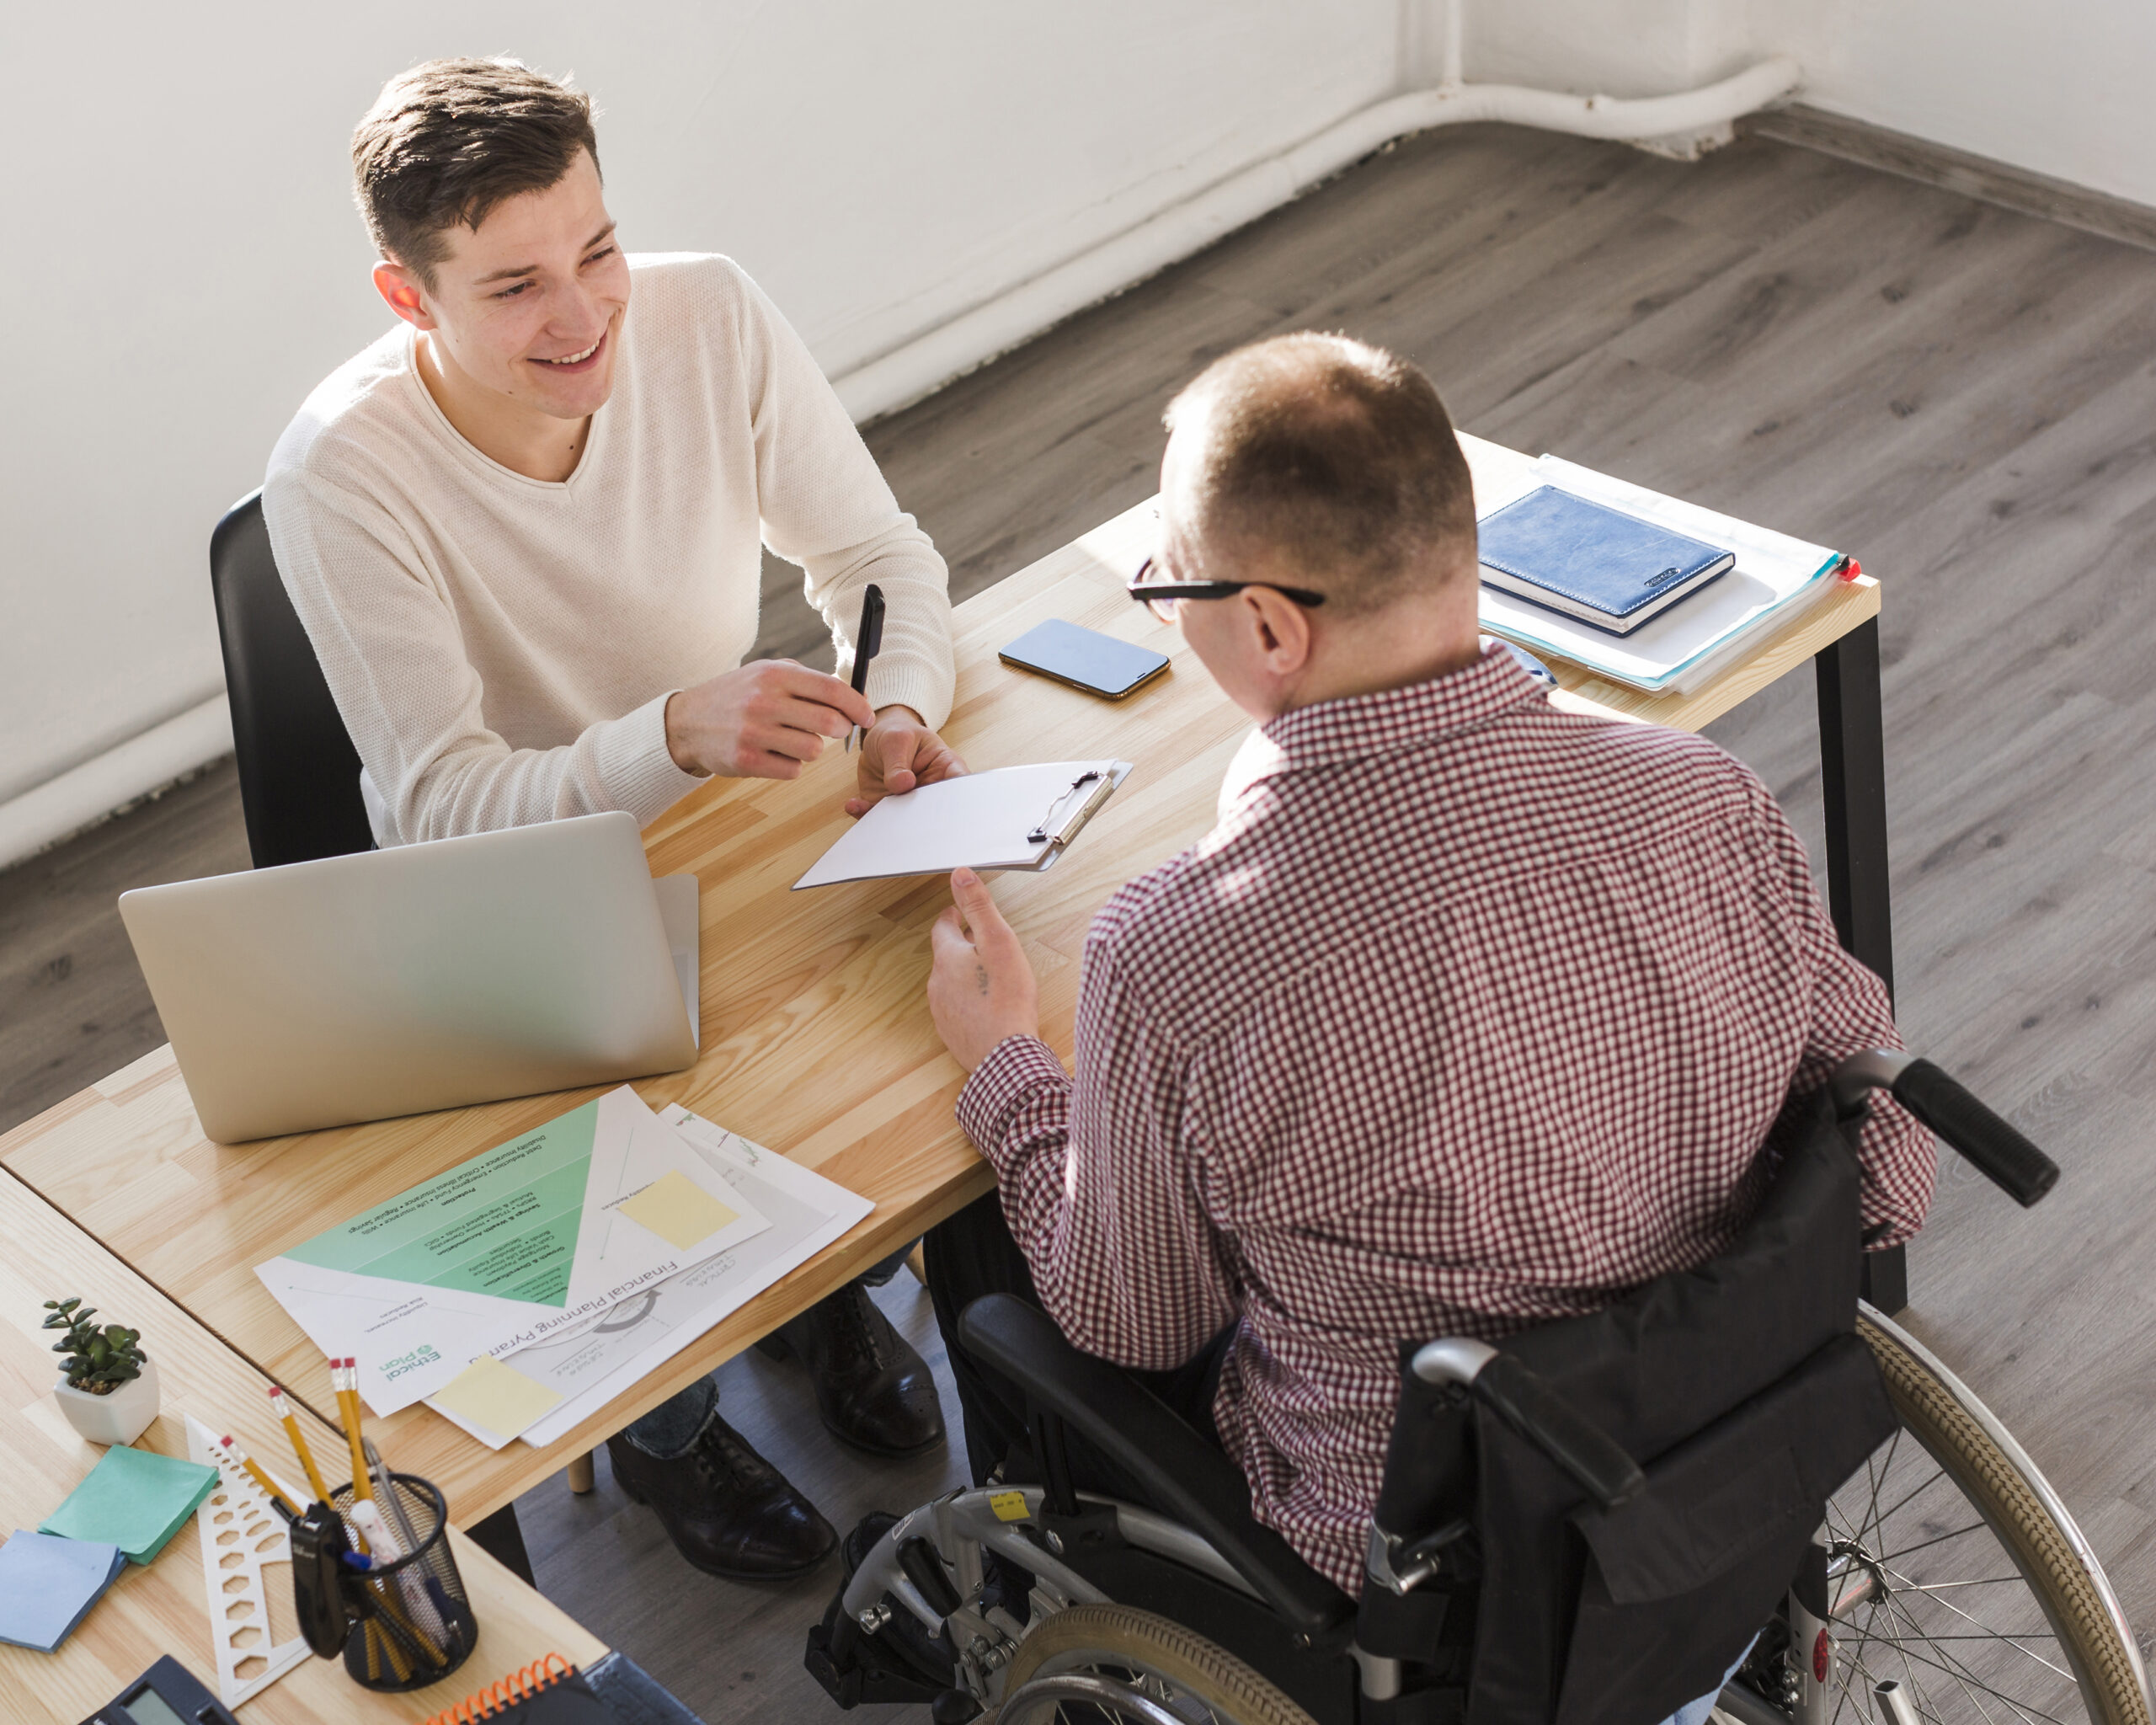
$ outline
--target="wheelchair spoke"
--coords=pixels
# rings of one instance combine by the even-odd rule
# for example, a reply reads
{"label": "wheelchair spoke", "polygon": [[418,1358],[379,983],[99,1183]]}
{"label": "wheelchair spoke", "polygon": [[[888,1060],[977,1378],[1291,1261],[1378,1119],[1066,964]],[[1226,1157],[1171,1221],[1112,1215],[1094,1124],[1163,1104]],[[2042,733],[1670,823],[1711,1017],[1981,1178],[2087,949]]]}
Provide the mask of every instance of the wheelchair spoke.
{"label": "wheelchair spoke", "polygon": [[[1986,1632],[1981,1636],[1932,1636],[1929,1640],[1949,1640],[1992,1639],[2004,1642],[2063,1679],[2071,1681],[2071,1674],[2028,1648],[2003,1632],[1989,1629],[1978,1620],[1949,1600],[1936,1598],[1932,1602]],[[2040,1633],[2044,1638],[2057,1639],[2056,1635],[2047,1632],[2027,1632],[2033,1638]]]}
{"label": "wheelchair spoke", "polygon": [[1908,1493],[1890,1509],[1878,1517],[1875,1525],[1882,1540],[1886,1521],[1935,1483],[1946,1477],[1945,1470],[1940,1467],[1918,1486]]}
{"label": "wheelchair spoke", "polygon": [[1880,1555],[1876,1561],[1883,1566],[1896,1559],[1965,1535],[1970,1533],[1983,1530],[1986,1525],[1980,1520],[1976,1523],[1913,1545],[1902,1547],[1894,1551]]}
{"label": "wheelchair spoke", "polygon": [[[2027,1725],[2036,1725],[2038,1721],[2047,1722],[2047,1725],[2068,1725],[2057,1716],[2021,1703],[1980,1679],[1956,1655],[1941,1649],[1936,1659],[1896,1638],[1890,1638],[1852,1625],[1850,1632],[1860,1639],[1895,1647],[1904,1658],[1916,1661],[2004,1705]],[[1936,1642],[1910,1620],[1910,1627],[1917,1628],[1925,1648],[1935,1647]],[[1894,1608],[1890,1601],[1886,1608],[1891,1612]]]}

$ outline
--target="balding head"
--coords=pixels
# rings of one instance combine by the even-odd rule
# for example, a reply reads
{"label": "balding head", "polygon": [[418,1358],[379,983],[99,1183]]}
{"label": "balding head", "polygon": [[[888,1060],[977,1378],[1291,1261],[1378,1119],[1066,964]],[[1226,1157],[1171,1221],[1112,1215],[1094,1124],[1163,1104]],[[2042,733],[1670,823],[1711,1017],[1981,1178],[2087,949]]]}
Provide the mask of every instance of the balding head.
{"label": "balding head", "polygon": [[1214,558],[1276,566],[1279,579],[1323,591],[1336,615],[1355,616],[1455,581],[1475,580],[1476,524],[1470,475],[1444,408],[1429,379],[1415,366],[1380,349],[1342,336],[1302,333],[1253,344],[1214,362],[1171,402],[1165,419],[1175,441],[1176,507],[1184,529]]}

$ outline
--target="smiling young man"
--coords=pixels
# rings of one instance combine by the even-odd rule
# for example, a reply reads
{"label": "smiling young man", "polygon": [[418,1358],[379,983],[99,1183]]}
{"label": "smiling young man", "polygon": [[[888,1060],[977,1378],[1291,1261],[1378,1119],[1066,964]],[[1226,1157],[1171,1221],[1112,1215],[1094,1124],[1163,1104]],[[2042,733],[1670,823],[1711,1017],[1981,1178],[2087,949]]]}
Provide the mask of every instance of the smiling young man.
{"label": "smiling young man", "polygon": [[[589,99],[511,61],[431,61],[391,81],[353,137],[357,198],[380,255],[372,281],[397,323],[312,393],[275,449],[263,494],[275,556],[362,761],[361,788],[376,840],[385,846],[617,809],[646,824],[712,774],[791,779],[854,724],[867,728],[851,809],[964,769],[937,734],[953,687],[946,569],[930,541],[899,505],[801,339],[745,274],[718,255],[627,255],[606,202]],[[707,1380],[611,1440],[616,1479],[658,1510],[679,1549],[702,1568],[738,1577],[787,1575],[821,1559],[836,1541],[829,1524],[721,1419]],[[933,1380],[856,1283],[789,1326],[772,1344],[805,1358],[825,1425],[863,1450],[903,1455],[942,1439]],[[846,660],[867,584],[881,587],[889,609],[865,698],[844,681],[787,661],[742,662],[755,639],[764,547],[797,563]]]}
{"label": "smiling young man", "polygon": [[[1173,621],[1225,694],[1260,724],[1230,767],[1212,832],[1109,899],[1085,947],[1072,1074],[1038,1039],[1034,980],[1018,939],[977,877],[962,871],[935,932],[928,1004],[967,1081],[958,1112],[1001,1187],[927,1236],[927,1272],[959,1389],[977,1479],[1025,1436],[1023,1397],[963,1347],[955,1319],[971,1299],[1001,1289],[1037,1300],[1077,1346],[1134,1369],[1241,1466],[1257,1519],[1355,1594],[1397,1397],[1399,1344],[1447,1334],[1484,1338],[1598,1308],[1626,1290],[1714,1256],[1745,1221],[1748,1171],[1792,1084],[1811,1088],[1853,1050],[1898,1044],[1883,985],[1843,952],[1811,882],[1805,852],[1757,777],[1700,737],[1558,711],[1502,646],[1478,639],[1476,535],[1470,475],[1437,393],[1416,367],[1358,342],[1307,334],[1267,341],[1217,361],[1174,402],[1162,473],[1161,544],[1142,596]],[[1877,1247],[1915,1232],[1932,1191],[1931,1140],[1898,1108],[1881,1107],[1864,1131],[1865,1220]],[[1079,1485],[1129,1490],[1070,1435]]]}

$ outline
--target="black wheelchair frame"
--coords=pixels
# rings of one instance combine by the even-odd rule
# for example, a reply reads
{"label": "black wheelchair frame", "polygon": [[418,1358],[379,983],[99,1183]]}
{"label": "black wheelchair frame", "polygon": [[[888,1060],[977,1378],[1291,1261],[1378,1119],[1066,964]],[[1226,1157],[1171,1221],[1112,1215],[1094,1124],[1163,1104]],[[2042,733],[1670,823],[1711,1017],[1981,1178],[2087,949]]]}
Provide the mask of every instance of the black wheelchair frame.
{"label": "black wheelchair frame", "polygon": [[[1075,1349],[1042,1312],[1006,1295],[976,1300],[961,1317],[962,1343],[1027,1391],[1030,1451],[1011,1457],[998,1491],[955,1493],[896,1521],[866,1551],[809,1641],[807,1665],[839,1702],[931,1700],[938,1725],[958,1725],[1001,1699],[1000,1671],[1029,1626],[987,1595],[978,1551],[1062,1600],[1105,1599],[1159,1613],[1238,1658],[1323,1725],[1649,1725],[1718,1685],[1730,1662],[1822,1558],[1816,1537],[1828,1497],[1897,1426],[1870,1353],[1856,1335],[1860,1178],[1852,1150],[1871,1091],[1883,1088],[2025,1207],[2048,1192],[2059,1171],[2043,1153],[1930,1061],[1876,1049],[1844,1061],[1826,1087],[1792,1100],[1761,1155],[1759,1204],[1736,1244],[1704,1266],[1659,1279],[1591,1316],[1521,1331],[1497,1345],[1449,1338],[1402,1346],[1402,1391],[1358,1603],[1251,1517],[1247,1485],[1235,1463],[1118,1368]],[[1111,1502],[1073,1488],[1065,1433],[1075,1430],[1141,1489],[1149,1508]],[[900,1611],[915,1620],[950,1679],[898,1653],[886,1628]]]}

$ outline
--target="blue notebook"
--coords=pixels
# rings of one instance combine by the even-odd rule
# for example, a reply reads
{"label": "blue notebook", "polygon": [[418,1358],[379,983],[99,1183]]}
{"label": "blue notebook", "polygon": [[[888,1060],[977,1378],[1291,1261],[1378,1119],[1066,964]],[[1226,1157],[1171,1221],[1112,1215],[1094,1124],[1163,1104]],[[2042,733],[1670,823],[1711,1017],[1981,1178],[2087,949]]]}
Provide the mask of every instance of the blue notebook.
{"label": "blue notebook", "polygon": [[1726,572],[1734,563],[1733,553],[1550,486],[1542,486],[1478,523],[1482,580],[1486,585],[1620,635],[1629,633]]}

